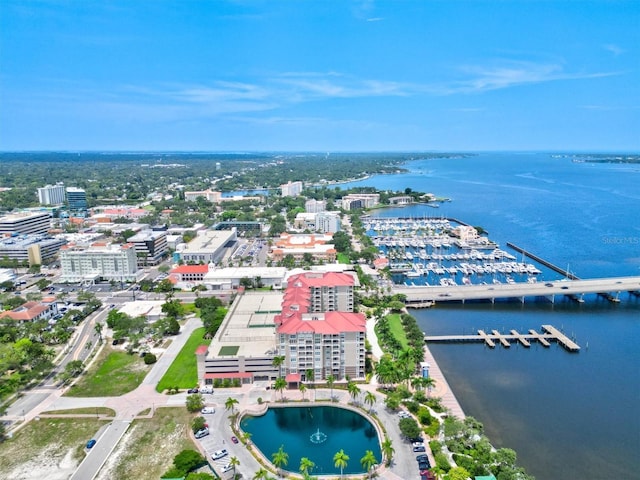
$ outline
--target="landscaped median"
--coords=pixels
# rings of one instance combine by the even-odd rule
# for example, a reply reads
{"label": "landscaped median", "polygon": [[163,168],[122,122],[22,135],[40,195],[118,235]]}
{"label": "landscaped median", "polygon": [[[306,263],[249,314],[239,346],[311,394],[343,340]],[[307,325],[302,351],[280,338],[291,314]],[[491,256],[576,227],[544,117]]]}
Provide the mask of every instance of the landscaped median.
{"label": "landscaped median", "polygon": [[210,340],[204,338],[206,328],[202,327],[193,331],[191,335],[169,368],[156,387],[156,390],[161,393],[166,390],[175,388],[182,389],[186,389],[194,387],[198,382],[196,357],[195,352],[198,346],[203,345],[209,345]]}

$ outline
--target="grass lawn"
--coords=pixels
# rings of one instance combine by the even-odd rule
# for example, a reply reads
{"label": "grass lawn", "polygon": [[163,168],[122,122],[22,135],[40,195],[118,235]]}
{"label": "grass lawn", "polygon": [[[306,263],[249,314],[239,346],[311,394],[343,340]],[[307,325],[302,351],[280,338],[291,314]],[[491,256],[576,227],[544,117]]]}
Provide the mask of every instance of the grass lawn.
{"label": "grass lawn", "polygon": [[131,391],[139,386],[151,367],[144,364],[143,360],[137,355],[131,355],[125,352],[113,350],[110,346],[105,346],[93,366],[67,391],[66,396],[81,397],[119,396]]}
{"label": "grass lawn", "polygon": [[344,253],[338,253],[337,255],[337,259],[338,263],[345,264],[349,264],[351,263],[350,259],[348,255]]}
{"label": "grass lawn", "polygon": [[390,331],[394,336],[400,343],[403,349],[409,346],[405,331],[401,323],[400,314],[391,314],[388,315]]}
{"label": "grass lawn", "polygon": [[171,387],[177,387],[183,389],[192,388],[198,383],[196,357],[194,353],[198,346],[203,345],[209,345],[210,340],[204,340],[205,329],[202,327],[195,330],[185,344],[167,371],[158,384],[156,388],[157,392],[162,392]]}
{"label": "grass lawn", "polygon": [[174,408],[157,408],[152,419],[139,419],[134,421],[122,441],[116,448],[98,478],[131,479],[142,479],[156,480],[171,467],[174,456],[184,449],[196,449],[188,436],[188,430],[194,415],[189,413],[183,406]]}
{"label": "grass lawn", "polygon": [[28,471],[34,474],[42,471],[42,477],[63,478],[62,473],[67,471],[66,479],[85,456],[84,449],[85,445],[108,420],[99,420],[95,418],[42,418],[38,421],[32,421],[14,434],[13,438],[4,441],[0,450],[0,478],[36,478],[31,476],[23,477]]}
{"label": "grass lawn", "polygon": [[87,408],[82,408],[63,410],[56,410],[43,412],[43,414],[56,415],[69,415],[69,416],[86,414],[97,415],[105,415],[115,417],[116,412],[112,409],[105,407],[85,407]]}

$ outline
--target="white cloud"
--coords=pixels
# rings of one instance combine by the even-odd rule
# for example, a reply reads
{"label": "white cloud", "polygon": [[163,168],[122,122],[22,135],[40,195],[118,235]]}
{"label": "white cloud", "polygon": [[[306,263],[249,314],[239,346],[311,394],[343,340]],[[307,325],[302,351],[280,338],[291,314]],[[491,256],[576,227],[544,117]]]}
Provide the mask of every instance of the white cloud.
{"label": "white cloud", "polygon": [[617,45],[613,44],[605,44],[604,46],[603,44],[603,48],[611,53],[616,57],[624,53],[626,51]]}

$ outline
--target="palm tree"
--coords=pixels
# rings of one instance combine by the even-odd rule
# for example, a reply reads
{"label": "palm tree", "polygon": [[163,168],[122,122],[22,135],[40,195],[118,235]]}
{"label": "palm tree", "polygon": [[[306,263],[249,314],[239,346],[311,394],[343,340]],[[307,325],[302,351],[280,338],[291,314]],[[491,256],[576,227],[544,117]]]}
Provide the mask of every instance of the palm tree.
{"label": "palm tree", "polygon": [[236,474],[236,466],[240,465],[240,462],[237,457],[233,456],[230,458],[229,465],[231,465],[233,468],[233,478],[235,478]]}
{"label": "palm tree", "polygon": [[227,397],[229,398],[225,401],[225,409],[227,410],[231,410],[232,414],[232,416],[235,412],[235,406],[240,402],[236,399],[231,397]]}
{"label": "palm tree", "polygon": [[243,441],[247,444],[249,444],[250,440],[250,439],[252,435],[250,432],[243,432],[241,436],[242,436]]}
{"label": "palm tree", "polygon": [[284,362],[286,357],[284,356],[274,356],[272,360],[272,365],[276,368],[278,369],[278,374],[282,373],[281,372],[281,366],[282,366]]}
{"label": "palm tree", "polygon": [[347,386],[348,391],[352,398],[354,403],[356,403],[357,399],[357,398],[361,392],[361,390],[355,382],[350,381]]}
{"label": "palm tree", "polygon": [[364,402],[369,405],[369,413],[371,413],[373,405],[374,405],[377,399],[374,393],[370,391],[367,391],[364,398]]}
{"label": "palm tree", "polygon": [[332,376],[331,374],[326,377],[326,381],[330,388],[331,393],[330,398],[331,396],[331,401],[333,401],[333,386],[335,382],[335,378],[333,374]]}
{"label": "palm tree", "polygon": [[269,476],[269,472],[265,469],[264,468],[260,468],[255,474],[253,478],[253,480],[267,480]]}
{"label": "palm tree", "polygon": [[390,439],[386,438],[385,439],[381,444],[381,447],[385,460],[387,466],[390,466],[395,450],[392,445],[392,441]]}
{"label": "palm tree", "polygon": [[337,468],[340,468],[341,474],[341,479],[343,476],[343,471],[346,466],[347,466],[349,460],[349,456],[345,453],[343,449],[340,450],[340,451],[335,454],[333,458],[334,462],[334,466]]}
{"label": "palm tree", "polygon": [[299,391],[301,392],[303,401],[305,400],[305,393],[307,389],[306,385],[304,383],[300,383],[299,386]]}
{"label": "palm tree", "polygon": [[369,478],[371,478],[371,470],[373,466],[377,463],[377,460],[374,454],[371,450],[367,450],[365,454],[361,459],[360,462],[362,466],[367,472]]}
{"label": "palm tree", "polygon": [[307,478],[309,474],[309,471],[313,469],[315,467],[315,463],[306,457],[302,457],[300,461],[300,466],[299,470],[303,475],[304,478]]}
{"label": "palm tree", "polygon": [[278,377],[275,382],[274,385],[274,389],[281,392],[281,401],[284,401],[283,394],[284,389],[288,386],[286,380],[282,377]]}
{"label": "palm tree", "polygon": [[104,323],[100,322],[96,322],[94,326],[94,329],[97,334],[98,334],[99,338],[99,343],[102,343],[103,339],[102,338],[102,332],[104,325]]}
{"label": "palm tree", "polygon": [[282,466],[287,466],[289,454],[284,451],[283,445],[281,445],[278,451],[272,454],[272,461],[278,470],[280,470]]}

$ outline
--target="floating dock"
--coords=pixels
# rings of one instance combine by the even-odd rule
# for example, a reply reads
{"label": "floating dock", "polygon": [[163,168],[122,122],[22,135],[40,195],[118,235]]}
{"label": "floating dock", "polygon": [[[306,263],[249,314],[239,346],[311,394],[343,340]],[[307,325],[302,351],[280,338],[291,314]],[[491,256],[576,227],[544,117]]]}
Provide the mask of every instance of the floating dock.
{"label": "floating dock", "polygon": [[494,349],[498,342],[505,348],[510,348],[512,341],[517,341],[525,347],[529,348],[532,341],[537,341],[543,346],[549,348],[551,340],[556,342],[570,352],[577,352],[581,349],[579,345],[552,325],[542,325],[543,332],[538,332],[532,329],[527,333],[520,333],[513,329],[508,334],[504,334],[494,329],[489,334],[484,330],[478,330],[477,335],[459,335],[431,336],[425,335],[424,339],[426,343],[437,342],[483,342],[489,347]]}

